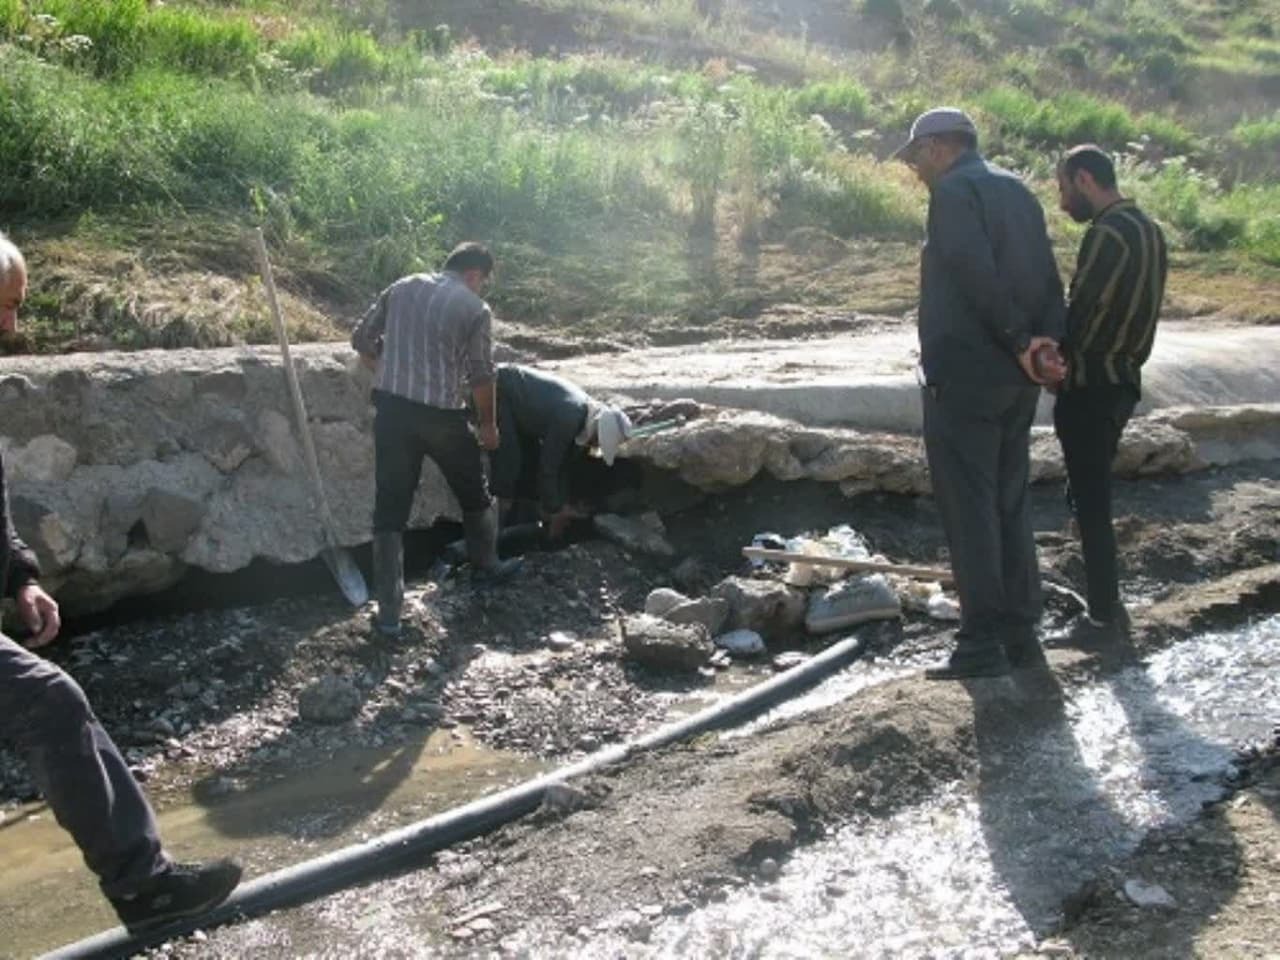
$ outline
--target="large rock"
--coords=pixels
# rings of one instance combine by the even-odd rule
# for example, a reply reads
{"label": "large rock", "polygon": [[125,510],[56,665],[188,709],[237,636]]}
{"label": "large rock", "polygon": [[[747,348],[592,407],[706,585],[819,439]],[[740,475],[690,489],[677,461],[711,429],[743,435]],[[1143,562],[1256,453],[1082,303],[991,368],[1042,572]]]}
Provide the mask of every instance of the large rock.
{"label": "large rock", "polygon": [[623,642],[627,659],[655,670],[689,672],[695,671],[706,663],[714,649],[705,627],[698,624],[673,624],[652,616],[643,614],[625,618],[622,623]]}
{"label": "large rock", "polygon": [[689,602],[689,598],[675,590],[663,587],[651,591],[646,598],[644,612],[650,616],[663,617],[670,609]]}
{"label": "large rock", "polygon": [[775,581],[729,577],[712,590],[713,595],[727,600],[729,607],[728,628],[732,630],[745,629],[757,632],[767,640],[785,640],[801,632],[806,608],[806,593]]}
{"label": "large rock", "polygon": [[624,516],[613,514],[598,514],[593,519],[594,528],[604,537],[631,551],[660,556],[674,556],[675,550],[665,538],[665,528],[658,514],[650,512],[639,516]]}
{"label": "large rock", "polygon": [[308,722],[320,724],[334,724],[343,723],[353,718],[359,711],[362,701],[360,692],[350,680],[327,673],[300,693],[298,709],[300,718]]}
{"label": "large rock", "polygon": [[675,624],[701,624],[713,636],[719,633],[728,619],[730,611],[729,601],[722,597],[704,597],[678,604],[667,609],[662,615],[663,619]]}
{"label": "large rock", "polygon": [[[814,428],[758,412],[704,409],[704,417],[678,429],[627,441],[627,455],[679,473],[686,482],[711,492],[745,484],[763,472],[783,481],[809,479],[838,484],[848,496],[875,491],[915,494],[932,492],[920,437],[840,428]],[[1180,474],[1205,467],[1276,456],[1280,450],[1280,404],[1256,404],[1245,407],[1166,409],[1131,421],[1123,436],[1114,469],[1118,475]],[[1051,427],[1032,429],[1032,481],[1056,480],[1064,476],[1061,450]]]}
{"label": "large rock", "polygon": [[[318,556],[324,541],[278,355],[272,347],[6,358],[0,377],[0,440],[18,529],[38,551],[45,578],[71,616],[105,607],[121,596],[146,592],[171,583],[191,567],[224,574],[261,560],[290,564]],[[628,441],[624,454],[674,472],[704,492],[745,484],[763,472],[784,480],[809,479],[838,484],[849,495],[869,491],[928,494],[929,478],[919,437],[843,429],[817,429],[768,415],[702,408],[698,418],[676,429]],[[368,375],[344,344],[296,346],[294,352],[328,498],[343,546],[369,541],[374,471]],[[1181,472],[1258,457],[1274,457],[1280,449],[1280,404],[1256,404],[1246,408],[1165,409],[1129,424],[1115,467],[1119,475]],[[441,517],[458,518],[457,505],[433,463],[425,463],[410,526],[423,528]],[[637,550],[672,555],[659,523],[637,523],[630,518],[600,518],[600,530]],[[1038,429],[1033,439],[1032,470],[1036,480],[1062,477],[1061,453],[1051,430]],[[701,576],[676,581],[690,592],[702,590]]]}

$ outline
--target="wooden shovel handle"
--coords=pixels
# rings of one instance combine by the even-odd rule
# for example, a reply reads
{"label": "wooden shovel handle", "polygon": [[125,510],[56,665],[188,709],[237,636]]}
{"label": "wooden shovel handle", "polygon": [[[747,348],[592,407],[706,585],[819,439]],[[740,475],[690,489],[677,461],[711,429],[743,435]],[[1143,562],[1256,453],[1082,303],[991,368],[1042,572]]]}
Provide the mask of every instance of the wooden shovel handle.
{"label": "wooden shovel handle", "polygon": [[935,580],[942,583],[951,583],[953,578],[950,571],[944,569],[870,561],[856,560],[848,558],[784,551],[755,547],[743,547],[742,552],[745,557],[771,561],[797,563],[838,568],[861,572],[879,572],[896,574],[916,579]]}

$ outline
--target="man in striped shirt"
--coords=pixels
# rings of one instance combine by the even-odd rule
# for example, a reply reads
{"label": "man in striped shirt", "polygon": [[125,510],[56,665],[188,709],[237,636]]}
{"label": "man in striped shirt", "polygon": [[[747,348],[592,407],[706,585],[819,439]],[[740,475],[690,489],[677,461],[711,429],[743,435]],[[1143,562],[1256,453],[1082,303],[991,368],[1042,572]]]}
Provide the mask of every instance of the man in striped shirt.
{"label": "man in striped shirt", "polygon": [[[498,448],[490,308],[480,297],[495,264],[487,248],[470,241],[452,250],[441,273],[408,275],[383,290],[352,333],[352,346],[376,370],[373,388],[376,486],[373,525],[374,580],[378,611],[374,627],[386,636],[398,636],[404,588],[402,535],[409,519],[425,455],[435,460],[461,507],[468,554],[479,581],[498,581],[514,573],[519,561],[499,561],[497,550],[497,513],[486,479],[484,451]],[[467,414],[468,398],[474,403],[477,423],[474,435]]]}
{"label": "man in striped shirt", "polygon": [[1069,371],[1055,402],[1054,419],[1068,474],[1068,494],[1079,525],[1087,579],[1088,614],[1076,637],[1086,642],[1101,640],[1124,627],[1125,615],[1119,597],[1116,542],[1111,515],[1111,468],[1121,435],[1140,397],[1141,369],[1152,350],[1168,267],[1166,242],[1159,227],[1130,200],[1119,193],[1115,169],[1110,157],[1095,145],[1081,145],[1069,151],[1060,162],[1057,174],[1061,208],[1079,223],[1092,222],[1082,242],[1070,290],[1066,334],[1063,345]]}

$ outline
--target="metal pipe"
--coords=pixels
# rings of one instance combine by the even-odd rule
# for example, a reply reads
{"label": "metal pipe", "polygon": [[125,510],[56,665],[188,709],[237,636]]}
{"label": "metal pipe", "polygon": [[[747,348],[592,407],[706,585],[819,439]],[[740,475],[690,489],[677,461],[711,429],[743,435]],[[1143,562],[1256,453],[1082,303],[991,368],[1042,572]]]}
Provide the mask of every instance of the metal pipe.
{"label": "metal pipe", "polygon": [[280,870],[242,885],[227,902],[205,916],[182,921],[135,938],[119,927],[44,954],[43,960],[125,957],[198,928],[206,929],[305,902],[422,862],[427,855],[494,830],[539,808],[547,788],[625,761],[646,752],[754,717],[780,702],[812,686],[861,655],[864,647],[859,637],[850,637],[832,646],[806,662],[707,709],[621,745],[602,749],[582,760],[493,795],[306,862]]}

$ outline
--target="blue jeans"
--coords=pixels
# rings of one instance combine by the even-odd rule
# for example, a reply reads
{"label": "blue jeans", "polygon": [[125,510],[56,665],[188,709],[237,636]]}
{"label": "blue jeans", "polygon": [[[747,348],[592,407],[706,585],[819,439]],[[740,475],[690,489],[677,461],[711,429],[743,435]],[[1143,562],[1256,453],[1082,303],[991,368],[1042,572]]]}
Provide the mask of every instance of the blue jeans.
{"label": "blue jeans", "polygon": [[59,824],[71,834],[108,898],[132,894],[143,882],[167,869],[169,862],[163,851],[153,811],[117,748],[95,716],[80,686],[60,668],[0,634],[0,740],[15,746],[25,758],[34,781],[42,791]]}

